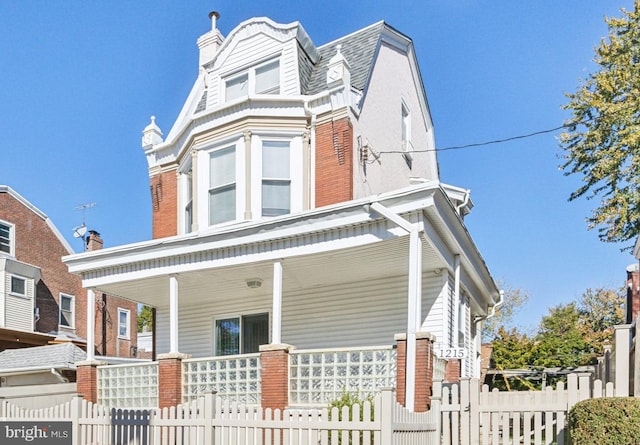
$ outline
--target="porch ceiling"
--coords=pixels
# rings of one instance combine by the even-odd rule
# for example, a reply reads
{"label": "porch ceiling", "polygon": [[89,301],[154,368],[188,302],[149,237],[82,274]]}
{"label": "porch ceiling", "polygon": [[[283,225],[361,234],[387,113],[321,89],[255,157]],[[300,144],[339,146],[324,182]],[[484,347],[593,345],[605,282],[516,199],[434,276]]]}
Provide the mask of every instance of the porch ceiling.
{"label": "porch ceiling", "polygon": [[[407,275],[408,268],[409,246],[409,236],[404,236],[397,238],[383,241],[359,247],[287,258],[283,263],[283,292],[290,292],[302,289]],[[258,294],[271,295],[273,285],[273,262],[263,262],[211,269],[206,269],[182,273],[178,276],[180,305],[194,305],[201,301],[210,300],[214,294],[236,299],[240,299]],[[164,307],[169,305],[169,280],[166,275],[100,286],[97,291],[120,296],[157,307]],[[446,267],[429,243],[423,243],[423,272]],[[252,289],[247,286],[246,279],[259,278],[263,281],[260,288]]]}

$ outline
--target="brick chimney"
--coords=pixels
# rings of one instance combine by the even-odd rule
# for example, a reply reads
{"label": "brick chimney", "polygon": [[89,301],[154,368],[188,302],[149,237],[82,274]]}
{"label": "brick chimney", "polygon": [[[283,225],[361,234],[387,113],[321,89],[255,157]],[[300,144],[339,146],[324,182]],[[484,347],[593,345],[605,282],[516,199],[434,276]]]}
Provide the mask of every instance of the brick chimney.
{"label": "brick chimney", "polygon": [[640,311],[640,265],[637,263],[629,265],[626,269],[627,273],[627,288],[626,311],[626,323],[630,324],[637,318]]}
{"label": "brick chimney", "polygon": [[103,241],[98,232],[93,230],[89,230],[89,235],[86,239],[87,251],[92,251],[99,250],[103,248]]}

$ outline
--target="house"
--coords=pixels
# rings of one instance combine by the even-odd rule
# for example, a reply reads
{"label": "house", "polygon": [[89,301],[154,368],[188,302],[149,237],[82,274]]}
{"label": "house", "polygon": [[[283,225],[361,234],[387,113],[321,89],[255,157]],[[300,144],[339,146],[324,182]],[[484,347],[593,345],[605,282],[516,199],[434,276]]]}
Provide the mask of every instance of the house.
{"label": "house", "polygon": [[[87,313],[86,293],[78,276],[69,272],[62,262],[61,257],[72,254],[73,250],[49,218],[40,210],[11,188],[0,184],[0,350],[39,346],[63,342],[71,342],[86,348],[87,328],[86,317]],[[132,301],[101,294],[92,312],[96,318],[95,349],[98,354],[125,357],[131,357],[131,347],[136,345],[136,324],[137,304]],[[102,240],[97,232],[92,231],[87,238],[87,250],[102,248]]]}
{"label": "house", "polygon": [[[210,357],[254,357],[259,353],[263,406],[295,405],[294,394],[311,384],[301,376],[320,370],[299,369],[286,373],[287,362],[301,364],[308,358],[286,359],[302,351],[365,351],[398,341],[398,351],[406,365],[398,366],[398,390],[407,406],[413,408],[417,391],[428,391],[420,373],[433,364],[416,365],[423,359],[419,345],[426,340],[441,358],[449,358],[446,372],[454,378],[480,376],[480,324],[503,298],[463,221],[473,207],[467,190],[440,182],[431,115],[411,39],[383,21],[317,47],[300,23],[279,24],[263,17],[243,21],[224,38],[217,26],[218,13],[211,13],[211,30],[198,39],[200,54],[197,79],[175,123],[165,136],[153,117],[143,132],[142,146],[148,162],[153,211],[153,240],[64,257],[70,271],[79,274],[89,294],[108,293],[135,298],[156,309],[156,342],[161,376],[178,375],[190,366],[163,364]],[[187,381],[218,377],[193,374],[166,386],[178,402]],[[265,401],[265,390],[284,387],[277,402]],[[289,374],[300,379],[297,383],[270,380]],[[211,365],[193,365],[193,373],[218,366]],[[330,383],[339,394],[341,382]]]}

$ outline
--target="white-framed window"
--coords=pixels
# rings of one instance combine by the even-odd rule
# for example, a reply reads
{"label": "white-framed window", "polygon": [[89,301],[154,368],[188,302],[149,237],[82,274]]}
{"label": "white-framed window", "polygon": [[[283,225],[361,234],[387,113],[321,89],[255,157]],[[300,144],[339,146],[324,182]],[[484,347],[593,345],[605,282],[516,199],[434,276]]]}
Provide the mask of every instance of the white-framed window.
{"label": "white-framed window", "polygon": [[15,226],[12,224],[4,221],[0,221],[0,255],[4,254],[7,255],[14,256],[15,242]]}
{"label": "white-framed window", "polygon": [[122,308],[118,308],[118,337],[124,339],[130,339],[130,310]]}
{"label": "white-framed window", "polygon": [[62,327],[74,328],[74,323],[75,301],[75,297],[71,295],[64,294],[60,294],[59,305],[59,325]]}
{"label": "white-framed window", "polygon": [[258,313],[221,318],[214,321],[214,343],[215,341],[214,355],[219,356],[241,354],[258,352],[260,345],[269,343],[269,313]]}
{"label": "white-framed window", "polygon": [[180,199],[182,210],[182,220],[180,225],[181,227],[182,233],[189,233],[194,229],[192,229],[194,221],[193,204],[193,193],[192,170],[189,166],[189,169],[180,174]]}
{"label": "white-framed window", "polygon": [[13,295],[20,296],[24,297],[27,296],[27,281],[25,278],[13,275],[11,275],[10,288],[10,293]]}
{"label": "white-framed window", "polygon": [[262,216],[276,216],[290,213],[291,209],[291,185],[290,152],[290,141],[276,141],[264,140],[262,146],[262,177],[261,194],[262,202],[261,206],[262,210]]}
{"label": "white-framed window", "polygon": [[414,150],[411,139],[411,115],[408,107],[404,101],[402,101],[401,106],[401,140],[403,155],[409,164],[412,159],[412,153]]}
{"label": "white-framed window", "polygon": [[224,93],[225,101],[229,101],[252,94],[280,94],[280,63],[279,59],[274,59],[257,65],[250,68],[245,71],[228,76],[224,80]]}
{"label": "white-framed window", "polygon": [[236,218],[236,147],[233,145],[220,149],[216,150],[210,153],[209,162],[209,224],[213,225],[235,220]]}

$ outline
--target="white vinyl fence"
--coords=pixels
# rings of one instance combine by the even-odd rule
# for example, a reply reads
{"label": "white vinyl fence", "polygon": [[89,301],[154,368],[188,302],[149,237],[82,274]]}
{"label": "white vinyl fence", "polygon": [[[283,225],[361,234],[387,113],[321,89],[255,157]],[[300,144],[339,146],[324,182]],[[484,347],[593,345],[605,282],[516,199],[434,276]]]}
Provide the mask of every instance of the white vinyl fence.
{"label": "white vinyl fence", "polygon": [[396,403],[393,389],[384,389],[372,402],[365,402],[362,407],[354,405],[351,416],[346,406],[340,413],[337,408],[273,410],[227,401],[209,392],[194,401],[170,408],[133,411],[113,410],[76,398],[65,404],[50,409],[30,410],[20,409],[5,401],[0,402],[0,418],[9,421],[71,421],[73,426],[72,431],[73,445],[106,444],[119,444],[158,445],[162,444],[191,445],[219,444],[230,445],[332,445],[340,443],[344,445],[439,445],[439,437],[437,400],[432,411],[424,413],[411,413]]}
{"label": "white vinyl fence", "polygon": [[496,389],[490,391],[486,385],[482,386],[477,379],[464,379],[458,384],[443,384],[439,382],[434,382],[434,396],[440,395],[442,416],[442,445],[518,445],[567,444],[567,414],[571,407],[579,401],[591,398],[610,397],[614,395],[613,383],[604,384],[598,380],[592,382],[588,374],[581,375],[569,374],[566,385],[560,381],[556,388],[549,387],[541,391],[527,391],[501,392]]}

